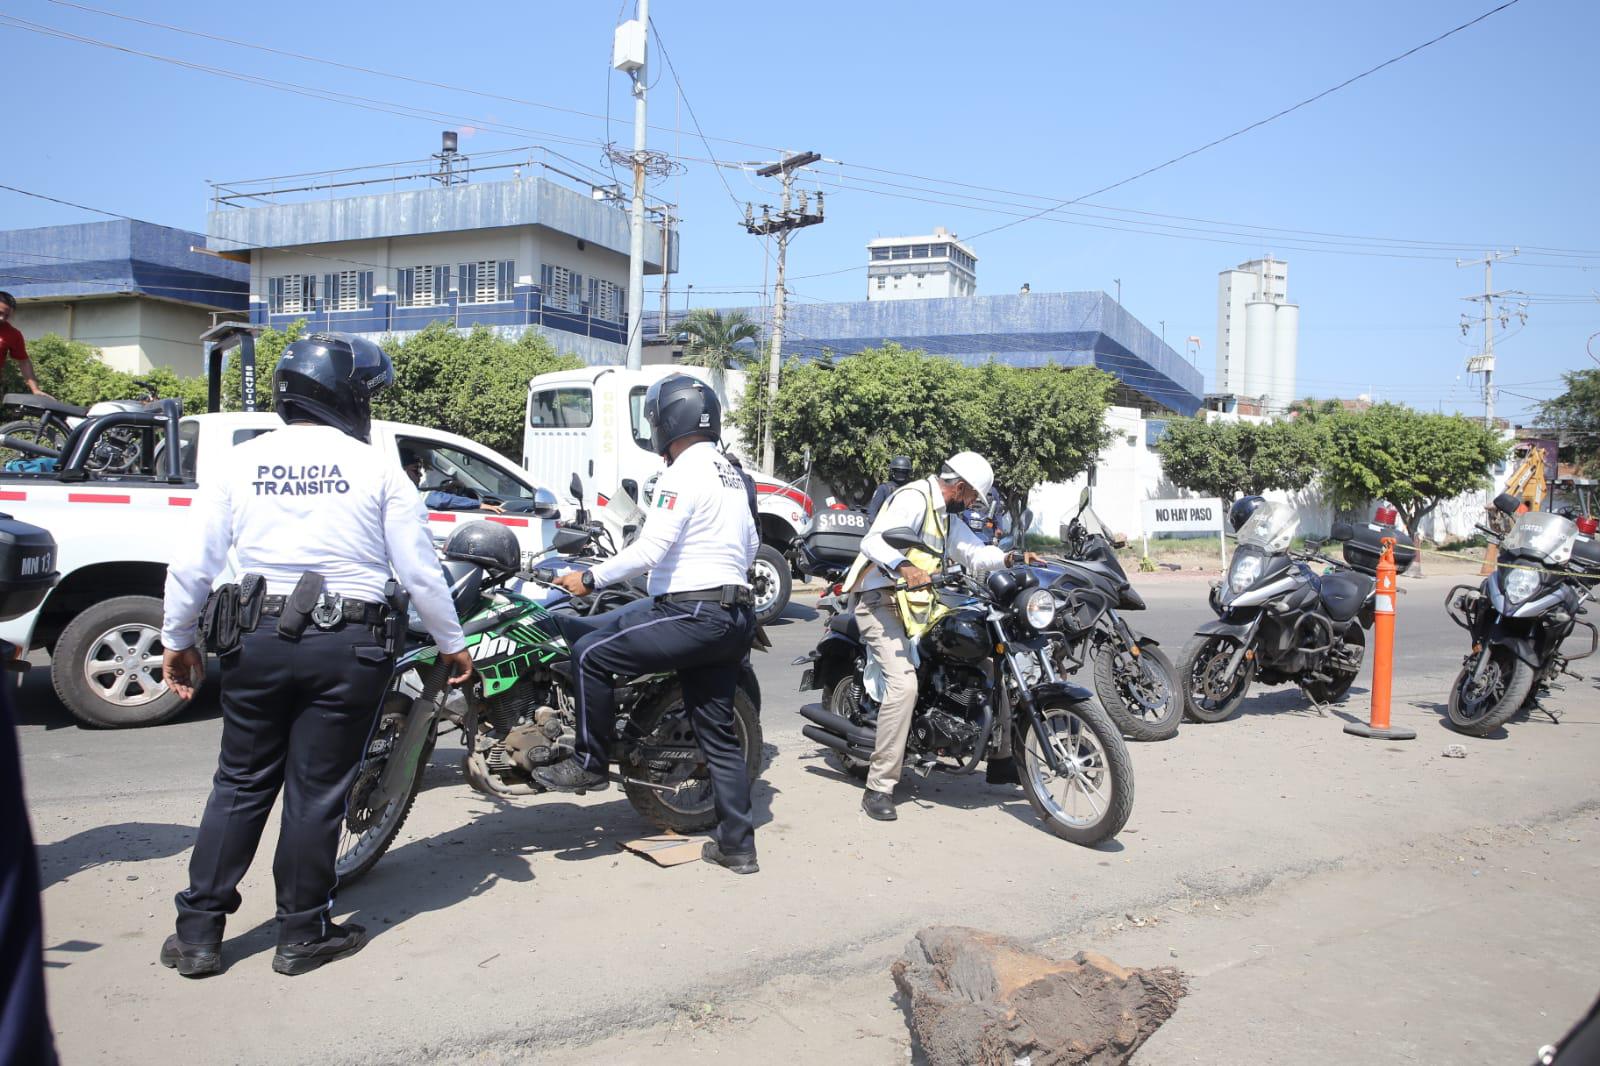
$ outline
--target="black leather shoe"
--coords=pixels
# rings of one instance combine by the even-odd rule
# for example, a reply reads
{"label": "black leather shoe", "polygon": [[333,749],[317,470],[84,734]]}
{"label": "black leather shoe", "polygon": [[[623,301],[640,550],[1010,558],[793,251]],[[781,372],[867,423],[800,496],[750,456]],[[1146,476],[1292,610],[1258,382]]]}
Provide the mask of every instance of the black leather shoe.
{"label": "black leather shoe", "polygon": [[745,875],[760,872],[755,852],[724,853],[716,841],[707,841],[702,848],[702,860],[721,866],[734,873]]}
{"label": "black leather shoe", "polygon": [[610,782],[606,773],[587,770],[581,766],[575,758],[568,758],[551,765],[531,768],[531,775],[538,784],[552,791],[583,793],[589,791],[602,791],[609,787]]}
{"label": "black leather shoe", "polygon": [[870,818],[881,821],[895,821],[897,817],[892,796],[869,788],[864,791],[861,807]]}
{"label": "black leather shoe", "polygon": [[160,951],[159,959],[162,965],[174,969],[181,975],[187,977],[203,977],[221,973],[220,943],[189,944],[174,934],[166,939]]}
{"label": "black leather shoe", "polygon": [[280,945],[272,962],[272,969],[278,973],[292,976],[304,974],[326,964],[352,955],[361,949],[367,941],[366,928],[354,923],[338,926],[330,923],[330,934],[313,941]]}

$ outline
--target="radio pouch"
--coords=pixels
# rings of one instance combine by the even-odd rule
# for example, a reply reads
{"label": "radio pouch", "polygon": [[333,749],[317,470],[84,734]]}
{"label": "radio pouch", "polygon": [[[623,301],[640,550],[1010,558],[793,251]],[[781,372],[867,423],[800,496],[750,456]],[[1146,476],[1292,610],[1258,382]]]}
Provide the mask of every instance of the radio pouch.
{"label": "radio pouch", "polygon": [[240,640],[239,615],[239,586],[229,582],[213,590],[202,609],[199,625],[202,646],[208,651],[221,656],[237,650]]}
{"label": "radio pouch", "polygon": [[277,626],[279,634],[288,640],[299,640],[310,621],[312,612],[321,600],[325,579],[320,573],[307,572],[302,574],[291,593],[286,598]]}
{"label": "radio pouch", "polygon": [[410,594],[394,579],[390,579],[385,587],[385,600],[389,608],[388,614],[382,626],[382,636],[385,653],[389,658],[396,658],[404,648],[407,634],[410,600]]}

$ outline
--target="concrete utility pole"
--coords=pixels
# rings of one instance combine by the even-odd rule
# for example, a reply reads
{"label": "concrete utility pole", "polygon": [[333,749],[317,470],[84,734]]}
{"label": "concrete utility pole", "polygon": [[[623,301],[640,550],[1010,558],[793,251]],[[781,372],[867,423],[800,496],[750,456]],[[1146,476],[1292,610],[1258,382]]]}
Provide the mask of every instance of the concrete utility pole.
{"label": "concrete utility pole", "polygon": [[[815,214],[810,211],[806,191],[800,192],[798,209],[791,205],[794,172],[822,159],[815,151],[790,156],[757,170],[757,175],[764,177],[780,176],[782,183],[782,196],[779,214],[773,216],[766,205],[762,205],[762,217],[755,218],[752,206],[747,204],[744,225],[748,233],[765,236],[776,235],[778,239],[773,317],[766,396],[769,404],[776,394],[779,382],[783,332],[786,306],[786,252],[790,231],[824,222],[823,193],[816,192]],[[770,476],[775,474],[775,444],[769,411],[764,427],[762,447],[762,470]]]}
{"label": "concrete utility pole", "polygon": [[[1484,426],[1493,428],[1495,392],[1493,384],[1493,375],[1495,368],[1494,339],[1494,322],[1497,317],[1504,328],[1511,314],[1515,312],[1525,323],[1526,319],[1525,306],[1511,313],[1502,307],[1497,314],[1494,303],[1515,294],[1509,291],[1496,292],[1492,283],[1492,266],[1497,261],[1519,255],[1519,250],[1514,248],[1511,253],[1496,252],[1488,253],[1481,259],[1455,261],[1458,267],[1482,265],[1485,271],[1484,292],[1463,299],[1470,302],[1482,302],[1483,349],[1480,354],[1470,357],[1467,364],[1468,373],[1483,373]],[[1463,315],[1462,324],[1463,335],[1468,334],[1471,322]]]}
{"label": "concrete utility pole", "polygon": [[671,238],[673,218],[672,209],[669,205],[663,212],[661,229],[663,266],[660,299],[660,321],[659,325],[660,335],[666,336],[668,332],[668,318],[670,307],[670,274],[667,268],[671,261]]}
{"label": "concrete utility pole", "polygon": [[613,67],[630,75],[635,103],[632,158],[633,192],[631,209],[628,305],[628,340],[626,352],[626,367],[638,370],[642,365],[642,339],[643,289],[647,120],[646,115],[646,42],[649,23],[648,0],[637,0],[637,17],[617,26],[614,41]]}

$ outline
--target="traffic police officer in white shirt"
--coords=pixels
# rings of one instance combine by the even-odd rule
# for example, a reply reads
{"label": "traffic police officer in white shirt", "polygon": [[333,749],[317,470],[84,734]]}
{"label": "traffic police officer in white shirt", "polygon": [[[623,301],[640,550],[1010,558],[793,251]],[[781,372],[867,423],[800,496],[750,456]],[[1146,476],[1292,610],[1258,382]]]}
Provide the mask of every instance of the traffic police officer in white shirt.
{"label": "traffic police officer in white shirt", "polygon": [[752,486],[720,450],[721,410],[716,393],[697,379],[677,374],[650,386],[642,411],[650,426],[652,447],[669,462],[656,487],[653,506],[637,541],[588,571],[566,573],[558,582],[574,596],[649,571],[648,598],[606,615],[599,628],[588,631],[572,645],[579,686],[574,757],[534,771],[537,781],[554,790],[580,791],[606,788],[615,726],[613,676],[677,670],[691,724],[708,766],[719,825],[702,858],[738,873],[757,873],[750,792],[751,774],[735,723],[734,702],[741,665],[749,653],[755,629],[749,573],[759,546]]}
{"label": "traffic police officer in white shirt", "polygon": [[[990,463],[976,452],[960,452],[946,461],[938,475],[904,484],[882,506],[862,542],[860,556],[844,581],[855,597],[854,615],[862,638],[883,670],[886,686],[877,717],[874,752],[869,766],[862,806],[865,813],[876,820],[893,821],[896,817],[892,795],[900,776],[918,690],[918,679],[908,635],[897,608],[895,593],[898,584],[913,590],[929,586],[931,576],[885,540],[883,534],[893,529],[909,529],[945,559],[963,564],[970,572],[980,573],[1007,565],[1011,558],[1002,548],[984,544],[959,516],[978,501],[987,500],[995,479]],[[1015,559],[1033,561],[1033,553],[1015,553]],[[991,781],[1005,779],[991,773]]]}
{"label": "traffic police officer in white shirt", "polygon": [[[370,397],[393,380],[393,366],[378,345],[349,335],[325,332],[297,341],[286,350],[273,377],[276,411],[288,425],[235,446],[218,475],[196,496],[199,542],[179,554],[167,572],[163,634],[166,681],[187,700],[203,681],[205,651],[197,647],[197,623],[206,605],[208,641],[221,655],[223,729],[218,767],[191,856],[189,887],[177,896],[177,932],[161,947],[160,962],[191,978],[221,972],[220,944],[226,919],[241,903],[238,886],[252,859],[280,786],[285,806],[273,869],[277,890],[278,948],[272,964],[277,973],[300,974],[359,950],[366,938],[361,926],[330,922],[338,835],[346,801],[393,667],[381,631],[392,568],[449,665],[451,684],[466,682],[473,668],[415,488],[393,457],[370,445]],[[231,547],[236,555],[241,584],[223,586],[207,605],[214,580],[223,570]],[[233,640],[216,637],[237,616]]]}

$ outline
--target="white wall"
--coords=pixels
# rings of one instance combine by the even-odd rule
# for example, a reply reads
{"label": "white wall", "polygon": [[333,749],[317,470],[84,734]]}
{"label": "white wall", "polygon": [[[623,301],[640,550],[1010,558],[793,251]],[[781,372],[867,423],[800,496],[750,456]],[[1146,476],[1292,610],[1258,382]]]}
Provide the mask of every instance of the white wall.
{"label": "white wall", "polygon": [[120,371],[140,374],[158,366],[169,367],[182,376],[202,374],[203,351],[198,336],[212,325],[211,314],[199,308],[144,297],[122,296],[90,298],[71,302],[23,303],[14,322],[28,340],[51,333],[101,349],[103,362]]}

